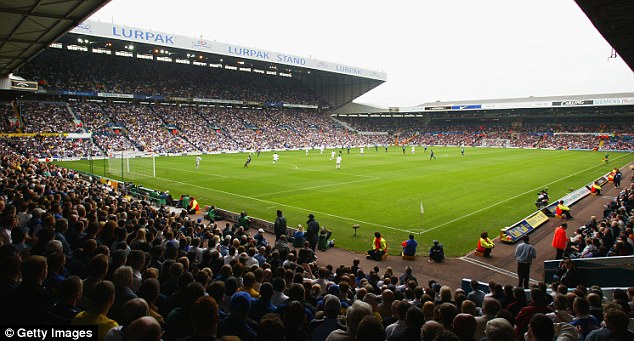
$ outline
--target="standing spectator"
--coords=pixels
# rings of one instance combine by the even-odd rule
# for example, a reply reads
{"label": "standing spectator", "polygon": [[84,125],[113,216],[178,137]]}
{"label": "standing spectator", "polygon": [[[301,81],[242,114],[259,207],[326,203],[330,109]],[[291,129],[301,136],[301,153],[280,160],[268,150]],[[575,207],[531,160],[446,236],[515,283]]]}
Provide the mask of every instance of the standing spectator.
{"label": "standing spectator", "polygon": [[622,180],[622,174],[618,168],[615,168],[615,172],[616,171],[613,178],[613,182],[615,186],[615,188],[620,188],[621,178]]}
{"label": "standing spectator", "polygon": [[488,231],[487,233],[486,231],[481,233],[480,239],[478,241],[477,247],[477,251],[484,253],[484,257],[490,258],[491,257],[491,253],[492,247],[493,249],[495,245],[488,237]]}
{"label": "standing spectator", "polygon": [[310,248],[314,251],[315,251],[318,241],[318,234],[320,230],[320,226],[318,222],[313,218],[315,218],[313,214],[312,213],[308,215],[308,221],[306,222],[307,226],[306,239],[310,244]]}
{"label": "standing spectator", "polygon": [[557,250],[556,257],[555,259],[563,259],[566,246],[568,240],[566,234],[567,223],[563,223],[556,228],[552,242],[552,246]]}
{"label": "standing spectator", "polygon": [[277,216],[274,223],[274,232],[276,237],[275,241],[277,242],[280,238],[282,235],[286,235],[287,233],[287,223],[286,219],[283,215],[283,213],[280,209],[276,211]]}
{"label": "standing spectator", "polygon": [[530,267],[533,259],[536,258],[536,249],[529,242],[529,235],[522,236],[522,242],[516,248],[515,252],[515,256],[517,261],[519,286],[527,289],[528,287],[530,276]]}

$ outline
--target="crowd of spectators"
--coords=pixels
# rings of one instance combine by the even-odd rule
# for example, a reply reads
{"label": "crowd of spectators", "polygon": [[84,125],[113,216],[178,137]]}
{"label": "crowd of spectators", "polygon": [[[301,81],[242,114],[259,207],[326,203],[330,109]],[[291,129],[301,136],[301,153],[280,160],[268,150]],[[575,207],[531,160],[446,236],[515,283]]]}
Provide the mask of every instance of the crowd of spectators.
{"label": "crowd of spectators", "polygon": [[81,128],[76,125],[73,117],[70,113],[67,104],[62,102],[19,101],[21,117],[24,123],[24,127],[23,132],[28,133],[45,133],[68,132],[74,132],[81,131]]}
{"label": "crowd of spectators", "polygon": [[614,200],[605,205],[603,216],[598,218],[596,216],[592,216],[590,221],[575,230],[570,238],[565,250],[565,254],[574,258],[585,258],[619,256],[629,256],[634,255],[634,235],[632,231],[634,226],[634,219],[630,213],[634,207],[634,193],[631,188],[624,188]]}
{"label": "crowd of spectators", "polygon": [[[258,247],[252,231],[236,225],[220,226],[173,212],[163,206],[157,208],[128,196],[125,187],[113,188],[90,179],[80,179],[74,172],[49,163],[38,163],[18,154],[3,154],[0,159],[0,320],[2,324],[97,325],[99,340],[193,340],[237,337],[241,340],[477,340],[506,341],[597,340],[612,336],[616,340],[631,340],[634,311],[634,288],[614,290],[609,300],[598,286],[567,287],[559,282],[551,283],[552,295],[544,282],[532,286],[529,297],[522,288],[490,282],[488,290],[481,290],[477,281],[473,280],[469,291],[416,277],[408,266],[402,274],[391,268],[366,268],[357,259],[334,266],[308,261],[299,264],[296,252],[282,236],[279,241]],[[623,196],[632,197],[628,188],[617,204],[624,206]]]}
{"label": "crowd of spectators", "polygon": [[134,94],[151,95],[191,98],[200,98],[265,102],[302,104],[319,105],[319,97],[300,82],[293,78],[270,75],[266,76],[257,73],[181,64],[171,62],[153,61],[100,54],[48,49],[21,69],[21,74],[30,79],[36,79],[42,89]]}
{"label": "crowd of spectators", "polygon": [[209,106],[104,102],[79,103],[49,102],[18,102],[24,118],[26,132],[91,132],[93,139],[72,141],[54,137],[22,138],[15,137],[8,142],[16,149],[30,155],[69,157],[106,155],[122,151],[165,153],[203,152],[267,149],[374,146],[401,144],[431,146],[435,145],[575,149],[632,150],[632,141],[620,135],[606,138],[596,132],[617,132],[616,127],[603,125],[591,127],[565,126],[560,124],[531,126],[526,127],[449,125],[444,126],[422,125],[418,119],[388,118],[332,118],[328,112],[301,111],[286,109]]}

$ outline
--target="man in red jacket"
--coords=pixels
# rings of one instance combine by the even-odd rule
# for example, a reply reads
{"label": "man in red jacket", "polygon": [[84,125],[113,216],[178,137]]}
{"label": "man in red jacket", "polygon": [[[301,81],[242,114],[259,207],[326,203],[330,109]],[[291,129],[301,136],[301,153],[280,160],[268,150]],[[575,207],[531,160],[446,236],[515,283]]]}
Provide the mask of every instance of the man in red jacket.
{"label": "man in red jacket", "polygon": [[564,253],[568,240],[566,234],[567,223],[563,223],[555,229],[554,238],[553,236],[552,246],[557,249],[556,259],[563,259]]}

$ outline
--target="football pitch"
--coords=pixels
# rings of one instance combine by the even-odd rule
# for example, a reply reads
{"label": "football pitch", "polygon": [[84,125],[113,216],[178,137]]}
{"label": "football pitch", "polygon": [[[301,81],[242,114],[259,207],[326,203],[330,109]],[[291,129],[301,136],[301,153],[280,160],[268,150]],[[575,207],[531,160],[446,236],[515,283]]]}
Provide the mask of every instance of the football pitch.
{"label": "football pitch", "polygon": [[[332,231],[337,247],[363,252],[370,249],[374,231],[380,231],[388,242],[388,254],[399,254],[400,244],[412,232],[419,243],[418,254],[425,254],[434,240],[443,242],[447,256],[460,256],[474,249],[481,232],[488,231],[490,236],[498,236],[499,229],[514,223],[535,211],[536,192],[547,187],[552,201],[586,184],[615,167],[622,167],[634,160],[634,152],[611,152],[609,165],[602,162],[603,152],[580,151],[478,148],[466,148],[464,157],[458,147],[434,147],[435,160],[419,146],[413,155],[409,146],[404,155],[400,147],[391,147],[387,153],[384,147],[370,147],[361,156],[358,148],[342,151],[341,169],[337,170],[329,148],[321,155],[319,150],[279,151],[279,161],[273,164],[273,152],[262,152],[258,157],[254,154],[248,168],[243,168],[248,153],[203,155],[198,171],[195,166],[196,156],[156,157],[156,178],[126,172],[126,181],[163,191],[169,190],[176,200],[183,192],[196,197],[201,206],[210,205],[236,212],[246,210],[250,216],[273,221],[277,209],[282,209],[290,227],[306,226],[307,215],[312,213],[321,225]],[[59,162],[63,166],[83,171],[91,170],[88,161]],[[92,171],[101,176],[107,169],[103,160],[94,160]],[[360,224],[356,238],[352,227]],[[151,158],[141,160],[150,168]],[[116,174],[106,174],[117,179]]]}

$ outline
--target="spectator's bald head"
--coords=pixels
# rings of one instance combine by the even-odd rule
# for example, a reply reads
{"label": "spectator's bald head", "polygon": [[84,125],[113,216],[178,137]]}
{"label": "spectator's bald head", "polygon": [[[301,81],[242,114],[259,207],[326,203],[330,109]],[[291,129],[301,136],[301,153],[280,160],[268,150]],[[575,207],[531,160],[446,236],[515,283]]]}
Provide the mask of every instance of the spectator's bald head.
{"label": "spectator's bald head", "polygon": [[428,320],[430,321],[425,322],[422,327],[421,330],[421,341],[426,340],[432,340],[444,330],[444,328],[442,324],[433,320]]}
{"label": "spectator's bald head", "polygon": [[462,341],[473,340],[474,335],[477,327],[477,323],[474,316],[470,314],[464,313],[456,315],[453,321],[453,330],[456,334]]}
{"label": "spectator's bald head", "polygon": [[138,340],[153,341],[160,341],[162,334],[161,326],[154,317],[144,316],[137,319],[130,323],[128,327],[124,337],[124,341],[134,341]]}

